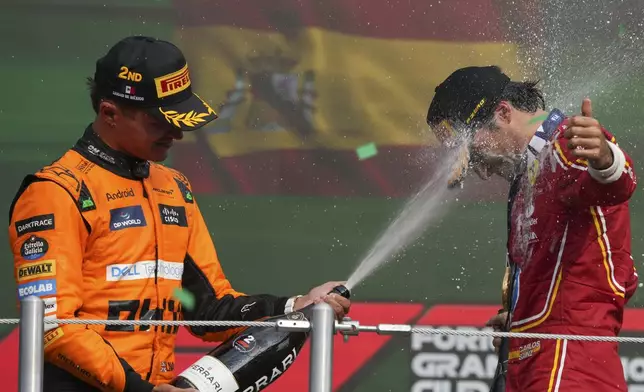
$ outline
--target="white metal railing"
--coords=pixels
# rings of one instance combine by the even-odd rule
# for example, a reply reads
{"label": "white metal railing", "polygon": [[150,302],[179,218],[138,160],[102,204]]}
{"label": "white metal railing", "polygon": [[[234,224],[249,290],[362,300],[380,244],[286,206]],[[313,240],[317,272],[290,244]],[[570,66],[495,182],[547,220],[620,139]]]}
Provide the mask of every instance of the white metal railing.
{"label": "white metal railing", "polygon": [[206,321],[124,320],[44,319],[44,301],[38,297],[30,296],[21,300],[20,319],[0,319],[0,324],[20,324],[19,353],[19,392],[42,392],[44,365],[44,343],[43,338],[44,324],[77,324],[132,325],[199,326],[226,326],[235,327],[254,326],[272,328],[281,331],[311,331],[311,339],[309,392],[332,392],[332,382],[333,334],[338,333],[344,335],[346,339],[361,332],[371,332],[383,335],[410,335],[414,333],[452,335],[569,340],[622,342],[627,343],[644,343],[644,337],[614,336],[595,336],[485,331],[475,330],[456,330],[397,324],[379,324],[374,326],[362,325],[347,318],[342,322],[337,322],[332,308],[324,302],[315,305],[311,321],[292,320],[264,321]]}

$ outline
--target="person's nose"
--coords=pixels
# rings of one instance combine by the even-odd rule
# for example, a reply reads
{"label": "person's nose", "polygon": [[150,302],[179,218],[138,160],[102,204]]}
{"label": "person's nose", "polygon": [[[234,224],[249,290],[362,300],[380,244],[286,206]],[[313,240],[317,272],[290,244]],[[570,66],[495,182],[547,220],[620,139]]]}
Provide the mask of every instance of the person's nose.
{"label": "person's nose", "polygon": [[179,129],[173,128],[170,131],[172,137],[176,140],[181,140],[183,137],[183,131]]}

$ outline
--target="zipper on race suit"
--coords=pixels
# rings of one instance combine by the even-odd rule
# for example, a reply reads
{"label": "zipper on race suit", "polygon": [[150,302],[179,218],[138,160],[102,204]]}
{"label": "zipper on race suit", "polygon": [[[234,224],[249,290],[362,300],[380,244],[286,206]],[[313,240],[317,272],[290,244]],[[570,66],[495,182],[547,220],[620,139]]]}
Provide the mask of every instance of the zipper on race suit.
{"label": "zipper on race suit", "polygon": [[[154,281],[156,296],[156,310],[152,320],[163,320],[164,309],[159,309],[160,300],[159,299],[158,277],[159,257],[159,251],[158,247],[159,241],[159,236],[157,230],[158,226],[156,220],[156,215],[154,207],[154,204],[150,198],[146,188],[146,181],[142,180],[143,189],[145,198],[147,199],[153,216],[152,220],[155,239],[155,260]],[[152,353],[150,363],[150,368],[146,376],[146,381],[150,381],[154,366],[155,360],[157,340],[159,331],[159,326],[154,326],[154,337],[152,347]]]}

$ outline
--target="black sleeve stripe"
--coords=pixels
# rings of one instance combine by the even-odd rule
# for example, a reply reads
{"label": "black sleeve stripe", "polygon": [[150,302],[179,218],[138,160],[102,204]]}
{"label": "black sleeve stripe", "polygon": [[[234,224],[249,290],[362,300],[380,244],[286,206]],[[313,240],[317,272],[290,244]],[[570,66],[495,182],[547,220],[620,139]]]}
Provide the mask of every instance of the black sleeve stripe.
{"label": "black sleeve stripe", "polygon": [[[206,321],[225,320],[237,321],[254,320],[283,314],[285,305],[288,299],[267,294],[241,296],[236,298],[231,295],[225,295],[218,299],[212,284],[190,255],[186,255],[182,280],[182,288],[191,292],[195,298],[195,306],[193,310],[189,310],[183,307],[184,318],[188,320],[202,320]],[[197,335],[204,335],[205,333],[225,331],[236,327],[190,327],[191,331]]]}
{"label": "black sleeve stripe", "polygon": [[154,385],[143,379],[132,367],[125,359],[121,358],[111,344],[103,337],[104,342],[113,350],[115,354],[118,358],[124,370],[126,380],[125,385],[124,392],[152,392]]}

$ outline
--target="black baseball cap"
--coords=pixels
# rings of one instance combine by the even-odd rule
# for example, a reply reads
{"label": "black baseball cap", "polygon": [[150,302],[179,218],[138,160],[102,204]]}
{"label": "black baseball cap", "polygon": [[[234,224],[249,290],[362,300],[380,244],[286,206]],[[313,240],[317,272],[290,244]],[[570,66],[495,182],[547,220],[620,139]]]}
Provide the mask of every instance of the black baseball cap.
{"label": "black baseball cap", "polygon": [[166,121],[182,131],[191,131],[197,129],[219,117],[209,105],[193,92],[187,61],[180,49],[170,42],[144,36],[131,36],[123,39],[114,45],[105,56],[97,60],[94,78],[99,94],[104,97],[125,103],[129,106],[148,110],[150,114],[162,121]]}
{"label": "black baseball cap", "polygon": [[505,88],[510,81],[509,77],[503,73],[498,66],[471,66],[456,70],[446,79],[435,88],[435,93],[427,113],[427,123],[432,127],[444,122],[450,129],[467,130],[472,131],[483,122],[490,118]]}

